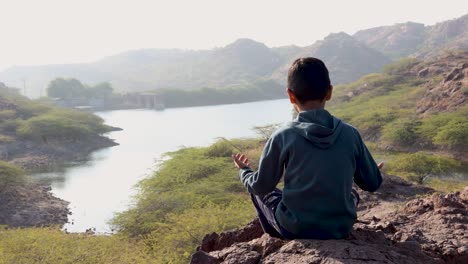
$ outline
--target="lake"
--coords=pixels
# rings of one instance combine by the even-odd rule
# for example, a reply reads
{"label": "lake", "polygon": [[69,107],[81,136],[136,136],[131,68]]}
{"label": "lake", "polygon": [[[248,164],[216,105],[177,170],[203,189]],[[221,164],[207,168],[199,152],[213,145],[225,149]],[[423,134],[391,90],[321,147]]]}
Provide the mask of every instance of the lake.
{"label": "lake", "polygon": [[95,228],[98,233],[107,233],[112,232],[108,222],[116,212],[120,212],[131,206],[133,196],[136,192],[135,185],[143,178],[149,175],[156,169],[155,162],[160,159],[164,153],[177,150],[182,147],[203,146],[209,145],[219,137],[232,138],[257,136],[252,128],[256,126],[285,122],[291,120],[291,106],[288,100],[275,100],[241,104],[185,108],[167,109],[163,111],[145,110],[121,110],[96,113],[109,125],[122,128],[124,130],[112,132],[107,135],[121,145],[100,150],[91,154],[88,161],[55,171],[33,175],[51,183],[52,191],[56,196],[69,201],[72,214],[69,218],[69,223],[64,226],[69,232],[83,232],[89,228]]}

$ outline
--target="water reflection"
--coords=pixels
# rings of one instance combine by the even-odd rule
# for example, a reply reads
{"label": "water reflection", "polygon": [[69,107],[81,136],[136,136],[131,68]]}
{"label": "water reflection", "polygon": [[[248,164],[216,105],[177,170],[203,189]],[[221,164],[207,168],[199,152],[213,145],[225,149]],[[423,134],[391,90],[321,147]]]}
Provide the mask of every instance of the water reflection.
{"label": "water reflection", "polygon": [[59,197],[70,202],[70,208],[72,212],[70,223],[65,226],[70,232],[83,232],[89,228],[95,228],[99,232],[111,232],[108,222],[115,213],[126,209],[131,202],[130,197],[135,194],[134,185],[141,179],[152,172],[155,167],[155,160],[161,159],[163,154],[170,151],[174,151],[181,147],[200,146],[211,144],[217,137],[233,138],[255,136],[252,127],[274,123],[284,122],[291,119],[290,103],[286,100],[278,100],[243,104],[189,108],[171,109],[159,112],[150,110],[123,110],[97,113],[110,125],[120,127],[125,130],[111,132],[108,136],[116,140],[120,145],[94,152],[87,161],[70,166],[59,167],[50,172],[38,173],[34,175],[42,181],[51,183],[53,193]]}

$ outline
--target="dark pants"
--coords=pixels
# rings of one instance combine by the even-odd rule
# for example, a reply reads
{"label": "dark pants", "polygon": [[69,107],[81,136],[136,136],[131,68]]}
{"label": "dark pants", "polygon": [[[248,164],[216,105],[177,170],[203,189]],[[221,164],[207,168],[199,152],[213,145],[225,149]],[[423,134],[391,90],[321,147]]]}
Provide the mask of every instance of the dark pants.
{"label": "dark pants", "polygon": [[[256,209],[259,220],[264,231],[266,233],[273,237],[276,237],[282,239],[291,239],[298,238],[297,236],[289,232],[281,226],[278,222],[275,217],[275,213],[278,206],[282,198],[282,191],[276,188],[275,190],[268,194],[263,196],[259,196],[251,194],[251,198],[254,205]],[[358,194],[353,188],[352,191],[353,199],[357,208],[360,199]],[[319,234],[315,234],[311,237],[322,237],[327,238]]]}

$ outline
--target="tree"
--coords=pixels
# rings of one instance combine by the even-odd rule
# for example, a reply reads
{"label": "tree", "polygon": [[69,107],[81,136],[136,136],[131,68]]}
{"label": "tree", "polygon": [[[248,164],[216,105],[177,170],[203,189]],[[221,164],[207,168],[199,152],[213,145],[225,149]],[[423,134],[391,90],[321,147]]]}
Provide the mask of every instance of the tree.
{"label": "tree", "polygon": [[106,82],[103,82],[89,88],[89,94],[91,98],[101,98],[103,99],[110,98],[113,93],[113,89],[110,83]]}
{"label": "tree", "polygon": [[65,99],[71,99],[79,97],[84,96],[86,92],[85,87],[79,80],[72,78],[71,79],[57,78],[49,83],[47,90],[47,95],[50,97],[57,97]]}

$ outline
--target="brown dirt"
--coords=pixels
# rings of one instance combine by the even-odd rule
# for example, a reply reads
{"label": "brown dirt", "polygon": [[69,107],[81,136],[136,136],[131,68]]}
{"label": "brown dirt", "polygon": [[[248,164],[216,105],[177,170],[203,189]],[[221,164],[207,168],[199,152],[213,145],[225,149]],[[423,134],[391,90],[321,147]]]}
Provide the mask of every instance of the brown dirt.
{"label": "brown dirt", "polygon": [[360,192],[362,200],[359,210],[359,218],[348,238],[343,240],[296,240],[286,241],[273,238],[266,234],[262,234],[261,229],[257,220],[240,229],[219,234],[213,233],[206,236],[198,250],[192,257],[191,264],[206,263],[390,263],[468,263],[468,204],[468,186],[464,191],[450,194],[440,194],[427,187],[411,184],[397,177],[386,176],[384,183],[379,191],[375,193],[368,193]]}

